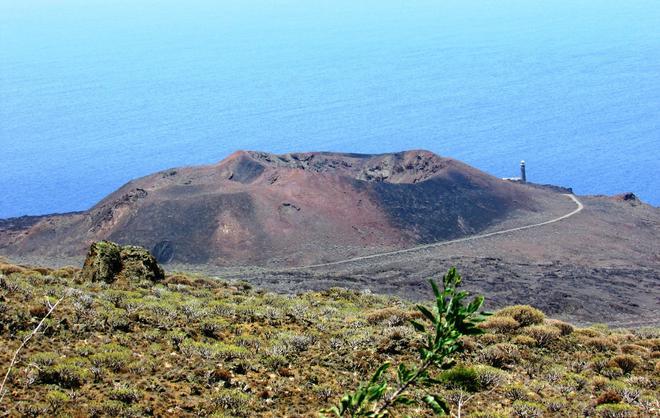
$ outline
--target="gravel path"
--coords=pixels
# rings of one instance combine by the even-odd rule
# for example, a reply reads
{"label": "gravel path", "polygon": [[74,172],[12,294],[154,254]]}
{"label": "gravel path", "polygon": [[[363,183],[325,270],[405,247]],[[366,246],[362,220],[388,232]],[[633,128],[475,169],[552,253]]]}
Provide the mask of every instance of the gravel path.
{"label": "gravel path", "polygon": [[577,208],[569,213],[550,220],[534,224],[498,231],[482,234],[446,241],[422,245],[406,249],[379,253],[336,261],[325,263],[283,269],[283,271],[293,271],[340,265],[360,261],[414,252],[463,242],[481,239],[490,237],[543,226],[561,221],[581,212],[584,208],[583,204],[577,199],[575,195],[569,194],[563,194],[574,201],[577,206]]}

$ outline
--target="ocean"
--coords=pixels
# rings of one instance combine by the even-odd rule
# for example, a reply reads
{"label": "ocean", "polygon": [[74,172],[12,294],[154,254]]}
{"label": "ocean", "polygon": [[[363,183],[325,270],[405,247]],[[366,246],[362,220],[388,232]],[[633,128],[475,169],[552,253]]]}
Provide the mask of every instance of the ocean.
{"label": "ocean", "polygon": [[238,148],[282,153],[319,150],[364,153],[378,153],[422,148],[463,161],[499,177],[516,176],[520,160],[526,160],[529,180],[572,187],[579,194],[610,194],[632,191],[649,203],[660,206],[660,0],[405,0],[186,0],[0,0],[0,218],[86,209],[130,179],[171,167],[217,162]]}

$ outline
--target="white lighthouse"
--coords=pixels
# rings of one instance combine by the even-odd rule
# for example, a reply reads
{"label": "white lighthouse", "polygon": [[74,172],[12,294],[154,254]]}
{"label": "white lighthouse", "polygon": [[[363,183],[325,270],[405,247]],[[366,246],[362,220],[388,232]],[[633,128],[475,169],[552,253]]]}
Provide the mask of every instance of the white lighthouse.
{"label": "white lighthouse", "polygon": [[520,180],[522,183],[526,183],[526,169],[525,162],[523,159],[520,164]]}

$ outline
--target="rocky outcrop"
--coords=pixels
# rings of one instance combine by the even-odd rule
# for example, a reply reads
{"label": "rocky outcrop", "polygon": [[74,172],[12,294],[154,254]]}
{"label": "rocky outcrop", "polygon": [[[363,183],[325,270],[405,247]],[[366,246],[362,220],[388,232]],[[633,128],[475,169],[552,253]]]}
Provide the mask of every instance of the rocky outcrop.
{"label": "rocky outcrop", "polygon": [[626,192],[628,193],[624,193],[617,195],[613,196],[613,200],[617,201],[618,202],[624,202],[629,204],[632,206],[638,206],[642,204],[641,200],[633,193],[631,192]]}
{"label": "rocky outcrop", "polygon": [[113,283],[118,280],[138,281],[142,280],[161,281],[164,277],[164,273],[154,257],[145,248],[134,246],[121,246],[115,243],[107,241],[100,241],[91,245],[79,277],[82,281]]}

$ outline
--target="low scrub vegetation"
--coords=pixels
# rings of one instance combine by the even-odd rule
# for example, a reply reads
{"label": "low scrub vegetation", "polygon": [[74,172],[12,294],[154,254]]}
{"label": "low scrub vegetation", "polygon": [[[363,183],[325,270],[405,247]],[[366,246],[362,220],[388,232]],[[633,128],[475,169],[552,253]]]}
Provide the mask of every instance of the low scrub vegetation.
{"label": "low scrub vegetation", "polygon": [[359,388],[371,387],[370,397],[384,388],[381,397],[370,398],[379,412],[391,411],[389,416],[423,417],[445,414],[479,417],[645,417],[658,415],[658,386],[660,382],[660,331],[653,328],[626,330],[597,326],[580,328],[549,318],[531,306],[515,306],[502,309],[478,324],[479,329],[461,327],[451,338],[450,348],[422,380],[407,385],[396,405],[390,395],[416,374],[437,351],[427,336],[447,324],[438,315],[437,297],[418,307],[394,298],[340,289],[291,295],[278,295],[255,290],[245,283],[225,282],[187,274],[173,275],[160,282],[140,281],[136,283],[75,282],[75,269],[50,270],[16,266],[0,264],[0,369],[3,377],[17,349],[40,322],[54,302],[67,295],[17,357],[0,398],[0,409],[8,416],[124,416],[310,417],[335,405],[340,415],[351,416],[350,408],[341,409],[342,398],[359,393]]}

